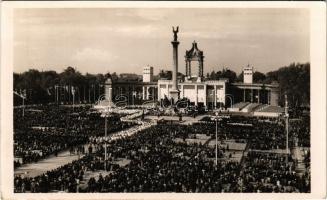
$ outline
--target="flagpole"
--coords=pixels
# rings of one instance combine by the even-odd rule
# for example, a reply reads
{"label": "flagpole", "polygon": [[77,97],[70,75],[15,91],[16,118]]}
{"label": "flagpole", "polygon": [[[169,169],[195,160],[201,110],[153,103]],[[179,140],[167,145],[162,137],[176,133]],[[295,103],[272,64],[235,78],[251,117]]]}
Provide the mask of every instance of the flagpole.
{"label": "flagpole", "polygon": [[84,92],[83,93],[84,98],[83,99],[83,103],[85,103],[85,85],[83,85]]}
{"label": "flagpole", "polygon": [[91,102],[90,97],[90,84],[88,88],[89,92],[89,104]]}
{"label": "flagpole", "polygon": [[54,102],[56,102],[56,89],[54,92]]}
{"label": "flagpole", "polygon": [[93,103],[95,103],[95,84],[93,84]]}
{"label": "flagpole", "polygon": [[78,87],[79,100],[78,98],[80,104],[81,101],[80,96],[80,88]]}
{"label": "flagpole", "polygon": [[72,93],[73,97],[73,110],[74,112],[74,107],[75,93],[75,89],[73,87],[73,95]]}

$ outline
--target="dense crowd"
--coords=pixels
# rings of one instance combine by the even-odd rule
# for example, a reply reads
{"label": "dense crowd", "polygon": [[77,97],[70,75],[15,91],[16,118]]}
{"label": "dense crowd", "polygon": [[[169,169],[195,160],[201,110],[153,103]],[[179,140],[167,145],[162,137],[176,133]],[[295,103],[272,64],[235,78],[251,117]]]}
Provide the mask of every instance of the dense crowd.
{"label": "dense crowd", "polygon": [[300,118],[299,119],[290,121],[290,125],[291,129],[290,130],[290,134],[294,136],[294,138],[297,138],[297,141],[292,141],[297,143],[296,145],[303,147],[310,147],[310,117],[306,116],[304,116]]}
{"label": "dense crowd", "polygon": [[[99,113],[90,111],[90,107],[77,107],[73,108],[52,106],[38,106],[38,107],[31,109],[25,111],[25,115],[23,118],[21,110],[15,110],[14,115],[14,155],[17,159],[14,162],[14,166],[18,167],[22,164],[32,162],[36,162],[50,155],[57,155],[60,151],[69,149],[87,143],[90,136],[97,136],[104,135],[104,120],[101,118]],[[108,121],[108,134],[132,127],[136,124],[132,122],[123,122],[119,119],[122,115],[113,114]]]}
{"label": "dense crowd", "polygon": [[[310,192],[310,183],[309,179],[306,175],[302,176],[298,176],[295,171],[295,165],[286,164],[285,159],[286,159],[285,155],[281,154],[271,153],[267,153],[249,152],[246,158],[245,165],[242,177],[244,180],[243,185],[244,183],[245,188],[242,192],[251,192],[255,191],[262,192]],[[294,163],[291,156],[288,156],[289,163]]]}
{"label": "dense crowd", "polygon": [[[284,119],[272,119],[261,117],[262,118],[253,117],[231,116],[230,119],[225,120],[219,123],[220,128],[219,131],[221,137],[225,136],[225,137],[229,138],[238,139],[245,139],[251,142],[251,149],[269,150],[270,149],[286,149],[286,139],[285,124]],[[289,146],[293,146],[310,147],[310,117],[304,117],[297,120],[290,121],[289,130]],[[206,123],[215,123],[208,117],[201,122]],[[206,128],[207,132],[213,132],[215,127],[211,126],[211,130]],[[293,143],[296,139],[298,140],[297,144]]]}
{"label": "dense crowd", "polygon": [[[218,137],[219,141],[227,140],[246,144],[246,149],[242,150],[243,156],[240,161],[229,159],[231,155],[228,147],[218,145],[218,162],[215,166],[215,147],[208,144],[215,139],[216,126],[214,121],[208,120],[191,125],[185,125],[170,123],[160,123],[154,126],[146,121],[131,134],[132,129],[127,129],[117,136],[100,137],[96,134],[82,134],[83,137],[76,137],[80,131],[75,131],[81,123],[71,124],[67,132],[60,131],[63,126],[48,125],[59,129],[30,130],[23,138],[22,133],[18,134],[17,149],[16,153],[20,153],[19,148],[26,149],[35,149],[38,145],[42,147],[50,147],[43,151],[50,154],[59,149],[68,148],[87,143],[86,155],[75,161],[36,177],[25,177],[21,175],[14,176],[15,192],[53,192],[57,191],[74,192],[197,192],[201,193],[214,192],[310,192],[310,150],[305,155],[304,161],[306,169],[303,174],[298,174],[295,169],[296,161],[289,155],[287,164],[285,154],[276,152],[267,153],[263,150],[285,149],[285,143],[284,124],[279,120],[275,120],[239,117],[232,117],[219,122]],[[294,137],[309,133],[303,133],[305,126],[296,121],[291,123],[299,123],[299,129],[291,129],[290,135]],[[83,115],[83,109],[76,118],[96,123],[96,115],[90,114]],[[96,177],[86,178],[85,174],[89,172],[97,173],[100,169],[110,172]],[[205,142],[191,143],[186,141],[199,137],[196,135],[203,135]],[[308,138],[298,141],[302,147],[311,144],[305,142]],[[107,160],[104,160],[105,144],[107,148]],[[88,127],[96,128],[82,123],[82,127]],[[125,164],[121,164],[117,160],[123,160]],[[38,142],[38,135],[42,136]],[[57,139],[50,137],[55,135]]]}
{"label": "dense crowd", "polygon": [[14,137],[15,142],[14,146],[14,150],[15,156],[21,158],[21,162],[15,162],[16,167],[23,163],[37,162],[41,159],[46,157],[52,154],[57,155],[61,150],[75,148],[84,144],[88,142],[88,137],[82,135],[74,134],[67,134],[63,131],[52,130],[50,129],[42,130],[26,129],[25,131],[19,130],[16,131]]}
{"label": "dense crowd", "polygon": [[[261,154],[250,151],[244,161],[244,166],[237,162],[226,159],[225,149],[219,149],[219,161],[216,167],[214,163],[214,149],[208,146],[208,142],[214,138],[210,136],[206,144],[196,143],[192,144],[176,142],[174,138],[190,138],[199,133],[210,135],[214,125],[209,123],[204,123],[191,126],[168,124],[154,126],[139,132],[131,137],[108,141],[108,152],[107,169],[112,173],[96,178],[89,178],[86,189],[79,187],[79,183],[84,180],[83,175],[87,171],[93,171],[104,170],[104,142],[94,141],[91,145],[92,153],[79,160],[35,178],[15,177],[16,191],[21,191],[24,182],[24,190],[48,192],[59,190],[70,192],[306,192],[310,191],[310,183],[307,176],[299,177],[294,171],[294,166],[285,165],[285,157],[277,154]],[[120,166],[114,161],[119,158],[131,161],[125,166]],[[290,163],[294,162],[290,157]]]}

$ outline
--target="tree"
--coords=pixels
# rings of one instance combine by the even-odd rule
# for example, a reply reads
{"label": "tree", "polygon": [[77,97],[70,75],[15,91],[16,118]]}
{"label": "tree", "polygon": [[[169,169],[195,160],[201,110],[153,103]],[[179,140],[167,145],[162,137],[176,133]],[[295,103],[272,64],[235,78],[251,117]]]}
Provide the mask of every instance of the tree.
{"label": "tree", "polygon": [[172,78],[172,71],[168,70],[161,70],[159,73],[159,78],[162,79],[166,79],[171,80]]}
{"label": "tree", "polygon": [[306,106],[310,105],[310,63],[300,64],[291,63],[289,66],[282,67],[275,71],[268,72],[266,78],[265,82],[269,83],[278,82],[279,84],[281,97],[280,98],[280,105],[284,105],[285,100],[283,95],[287,94],[290,107],[294,107],[294,108],[302,106]]}
{"label": "tree", "polygon": [[244,80],[243,72],[242,72],[237,76],[236,81],[239,82],[243,82]]}
{"label": "tree", "polygon": [[258,71],[257,71],[253,73],[253,82],[256,83],[260,83],[264,82],[266,78],[265,74],[262,73]]}
{"label": "tree", "polygon": [[222,73],[221,74],[221,78],[228,78],[229,82],[231,83],[235,82],[236,78],[236,73],[233,71],[227,68],[228,69],[223,69]]}
{"label": "tree", "polygon": [[233,71],[227,68],[225,69],[221,70],[223,71],[219,71],[215,72],[214,69],[210,74],[210,76],[208,72],[209,78],[211,80],[218,80],[223,78],[227,78],[231,83],[235,81],[236,79],[236,73]]}

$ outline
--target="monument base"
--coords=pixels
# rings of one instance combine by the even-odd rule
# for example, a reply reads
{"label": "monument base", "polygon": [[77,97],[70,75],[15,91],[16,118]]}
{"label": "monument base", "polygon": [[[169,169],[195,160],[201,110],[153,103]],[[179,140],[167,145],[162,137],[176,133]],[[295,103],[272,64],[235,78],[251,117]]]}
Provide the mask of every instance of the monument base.
{"label": "monument base", "polygon": [[170,90],[170,96],[173,101],[172,104],[175,104],[179,99],[179,97],[180,91],[176,90],[172,90],[171,92]]}

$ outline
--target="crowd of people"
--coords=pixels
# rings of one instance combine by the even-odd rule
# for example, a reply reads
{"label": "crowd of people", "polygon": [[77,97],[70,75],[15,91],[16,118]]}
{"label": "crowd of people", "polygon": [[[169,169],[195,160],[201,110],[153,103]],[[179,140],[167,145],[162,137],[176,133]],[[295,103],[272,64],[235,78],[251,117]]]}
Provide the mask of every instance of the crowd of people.
{"label": "crowd of people", "polygon": [[[200,193],[219,192],[310,192],[310,152],[306,153],[305,161],[307,170],[303,175],[299,175],[296,171],[295,161],[289,155],[287,164],[285,154],[281,153],[268,153],[264,150],[284,149],[285,143],[284,124],[277,120],[273,120],[239,117],[232,117],[219,123],[218,136],[219,141],[230,140],[247,144],[246,152],[240,161],[230,159],[229,149],[221,146],[218,147],[218,161],[215,165],[215,148],[209,144],[215,137],[216,126],[214,121],[208,120],[190,125],[186,125],[170,123],[163,123],[155,125],[145,122],[133,132],[133,128],[122,131],[120,135],[111,135],[106,138],[97,134],[83,133],[86,141],[76,141],[71,146],[88,142],[88,147],[85,156],[80,159],[56,169],[47,172],[37,177],[25,177],[21,175],[17,175],[14,180],[15,192],[52,192],[56,191],[75,192],[195,192]],[[80,120],[90,121],[98,124],[95,114],[84,114],[82,110],[76,117]],[[94,127],[90,124],[84,126],[83,123],[69,122],[71,127],[78,129],[81,125],[91,132]],[[187,143],[187,139],[197,139],[196,134],[202,134],[208,139],[204,142]],[[85,173],[90,172],[95,172],[102,170],[110,172],[96,177],[86,178]],[[36,138],[32,137],[33,133],[27,133],[32,139],[17,139],[35,142]],[[302,129],[291,129],[291,135],[297,132],[303,134]],[[54,141],[54,146],[62,143],[60,138]],[[127,162],[123,165],[118,163],[119,159]],[[68,141],[75,141],[65,138],[65,144],[69,145]],[[107,160],[105,160],[105,145],[107,149]],[[64,137],[73,137],[75,135],[64,134]],[[51,146],[51,144],[45,143],[40,146],[44,146]],[[303,140],[298,143],[307,145]],[[29,126],[36,126],[32,122]],[[57,127],[49,123],[48,126]],[[18,145],[24,149],[25,145]]]}
{"label": "crowd of people", "polygon": [[249,152],[246,158],[242,177],[244,181],[243,183],[245,187],[244,192],[251,192],[255,191],[262,192],[270,192],[310,192],[310,179],[306,175],[302,176],[297,175],[295,169],[294,161],[292,161],[292,157],[288,156],[288,164],[286,164],[286,157],[284,154],[268,153],[253,152]]}
{"label": "crowd of people", "polygon": [[[69,150],[73,147],[81,146],[82,144],[86,144],[91,136],[100,136],[104,135],[105,124],[99,113],[94,111],[90,111],[90,107],[75,107],[75,108],[51,106],[39,106],[32,109],[26,110],[23,117],[21,110],[15,110],[14,115],[14,157],[20,159],[15,159],[14,166],[18,167],[25,163],[36,162],[51,155],[57,155],[60,151]],[[137,124],[130,122],[124,122],[120,120],[121,115],[114,114],[109,117],[107,129],[109,135],[116,132],[133,127]]]}
{"label": "crowd of people", "polygon": [[[284,120],[278,119],[272,119],[261,117],[262,118],[253,117],[235,116],[231,116],[228,120],[224,120],[219,123],[220,130],[219,128],[220,137],[226,136],[227,138],[240,139],[245,139],[251,142],[251,149],[267,150],[276,149],[286,149],[286,135],[285,124]],[[310,117],[304,117],[300,119],[294,120],[289,122],[289,146],[293,146],[310,147]],[[206,123],[215,123],[211,118],[207,117],[201,122]],[[211,130],[206,128],[207,132],[213,132],[215,127],[211,126]],[[297,141],[297,144],[294,142]]]}

